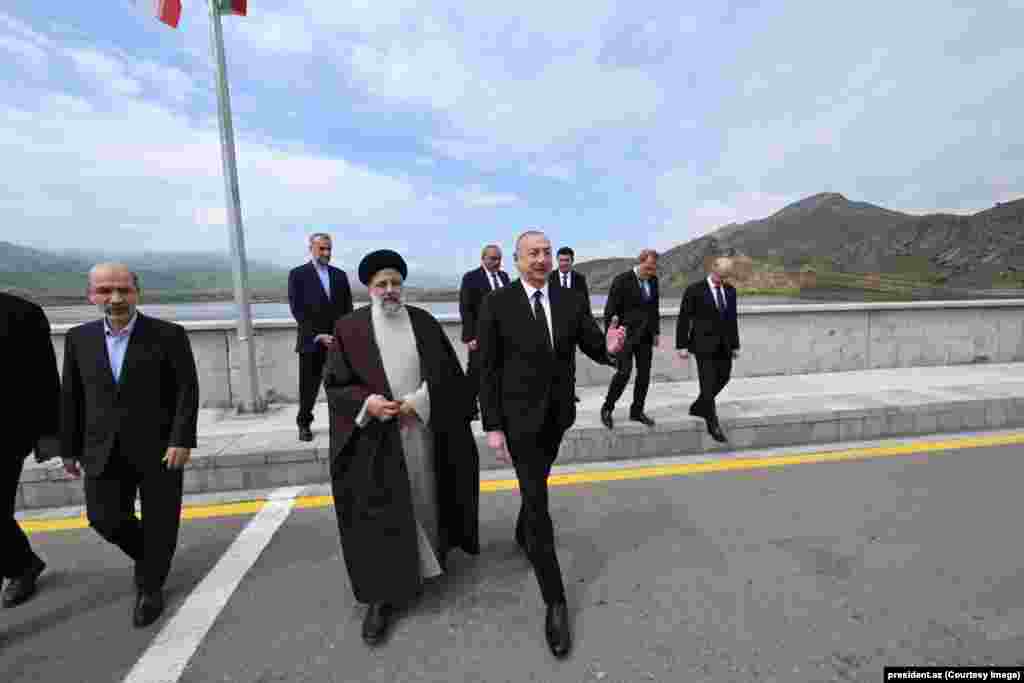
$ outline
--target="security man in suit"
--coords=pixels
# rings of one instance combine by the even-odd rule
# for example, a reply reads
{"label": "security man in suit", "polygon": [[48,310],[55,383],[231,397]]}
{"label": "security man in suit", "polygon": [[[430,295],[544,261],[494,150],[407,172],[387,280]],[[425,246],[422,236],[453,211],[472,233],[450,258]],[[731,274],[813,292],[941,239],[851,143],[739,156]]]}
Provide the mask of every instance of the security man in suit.
{"label": "security man in suit", "polygon": [[651,248],[640,251],[637,266],[615,277],[609,291],[604,314],[606,328],[611,326],[612,318],[616,317],[627,330],[625,347],[618,356],[617,371],[611,381],[600,415],[602,423],[609,429],[613,428],[612,413],[629,380],[635,358],[637,371],[629,417],[651,428],[655,421],[645,414],[644,407],[649,386],[653,349],[660,342],[659,284],[657,276],[658,253]]}
{"label": "security man in suit", "polygon": [[353,311],[352,294],[345,271],[329,265],[332,251],[332,241],[329,234],[318,232],[309,237],[310,261],[289,271],[288,293],[291,312],[298,325],[295,350],[299,355],[299,407],[296,420],[301,441],[312,441],[311,426],[314,419],[313,408],[318,394],[327,351],[333,342],[334,323],[342,316]]}
{"label": "security man in suit", "polygon": [[732,268],[731,258],[721,256],[714,259],[708,277],[688,286],[681,301],[676,333],[676,346],[679,356],[685,360],[691,352],[697,360],[700,395],[688,410],[691,415],[704,418],[709,434],[720,443],[727,440],[718,420],[715,398],[724,388],[730,379],[733,360],[738,357],[740,347],[737,312],[737,294],[735,288],[725,280]]}
{"label": "security man in suit", "polygon": [[6,446],[0,454],[0,487],[2,516],[0,520],[0,576],[8,580],[3,590],[2,601],[4,607],[13,607],[27,601],[35,592],[38,578],[46,566],[44,561],[34,552],[26,535],[15,519],[16,495],[25,460],[34,450],[37,462],[59,456],[60,381],[52,342],[50,325],[41,307],[24,299],[0,292],[0,373],[9,388],[0,394],[0,417],[3,421]]}
{"label": "security man in suit", "polygon": [[[590,305],[590,293],[585,275],[573,269],[575,255],[573,249],[567,246],[563,246],[556,252],[558,267],[551,274],[549,278],[549,285],[557,287],[561,287],[575,290],[581,294],[586,302],[589,310]],[[576,359],[574,355],[572,362],[573,386],[576,386],[575,381]],[[579,402],[578,395],[574,394],[574,401]]]}
{"label": "security man in suit", "polygon": [[488,244],[481,250],[481,267],[472,269],[464,274],[460,288],[459,305],[462,328],[461,338],[468,351],[468,359],[466,372],[468,385],[472,394],[470,398],[473,409],[472,420],[479,419],[479,411],[477,407],[477,396],[479,391],[480,367],[479,347],[476,328],[481,304],[485,296],[498,289],[508,286],[510,282],[510,276],[501,269],[502,251],[498,245]]}

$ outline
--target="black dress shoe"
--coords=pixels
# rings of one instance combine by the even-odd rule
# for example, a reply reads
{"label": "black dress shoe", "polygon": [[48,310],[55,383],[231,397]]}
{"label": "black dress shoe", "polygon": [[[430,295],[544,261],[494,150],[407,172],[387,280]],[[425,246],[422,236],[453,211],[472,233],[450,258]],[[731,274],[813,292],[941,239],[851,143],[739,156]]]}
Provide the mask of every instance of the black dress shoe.
{"label": "black dress shoe", "polygon": [[696,417],[706,418],[705,414],[694,405],[691,405],[689,409],[689,415]]}
{"label": "black dress shoe", "polygon": [[708,433],[717,441],[724,443],[728,441],[718,422],[716,419],[707,420]]}
{"label": "black dress shoe", "polygon": [[630,416],[630,420],[640,422],[648,427],[652,427],[655,425],[655,421],[642,412],[631,412]]}
{"label": "black dress shoe", "polygon": [[550,650],[555,657],[561,658],[567,655],[571,647],[571,638],[568,611],[565,602],[548,605],[545,626],[545,634]]}
{"label": "black dress shoe", "polygon": [[578,395],[574,395],[574,402],[578,403],[579,401],[580,403],[580,397],[579,399]]}
{"label": "black dress shoe", "polygon": [[601,421],[604,426],[609,429],[613,429],[614,427],[612,416],[612,410],[606,407],[602,407],[600,414]]}
{"label": "black dress shoe", "polygon": [[299,426],[299,441],[313,441],[313,435],[310,426]]}
{"label": "black dress shoe", "polygon": [[133,623],[135,627],[140,628],[145,627],[155,622],[162,613],[164,609],[164,599],[162,590],[158,590],[151,592],[144,592],[140,591],[137,595],[136,603],[133,613]]}
{"label": "black dress shoe", "polygon": [[7,608],[17,606],[27,601],[36,593],[37,579],[47,565],[40,558],[34,557],[33,561],[28,569],[20,576],[9,580],[3,591],[2,600],[3,607]]}
{"label": "black dress shoe", "polygon": [[386,634],[391,614],[391,607],[383,603],[374,603],[369,606],[363,622],[362,631],[362,638],[367,645],[374,646],[382,642]]}

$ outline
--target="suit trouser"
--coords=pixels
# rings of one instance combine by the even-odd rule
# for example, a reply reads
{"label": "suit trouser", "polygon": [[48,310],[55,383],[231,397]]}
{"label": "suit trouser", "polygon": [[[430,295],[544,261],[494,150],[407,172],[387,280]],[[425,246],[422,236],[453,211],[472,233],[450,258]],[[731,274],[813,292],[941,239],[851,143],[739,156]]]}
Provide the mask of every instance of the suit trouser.
{"label": "suit trouser", "polygon": [[313,410],[321,384],[323,370],[327,356],[327,350],[321,346],[317,351],[299,353],[299,408],[296,420],[299,426],[308,426],[314,421]]}
{"label": "suit trouser", "polygon": [[721,349],[712,353],[705,353],[695,354],[697,362],[700,393],[696,401],[691,406],[694,411],[708,418],[717,418],[715,399],[724,388],[730,379],[732,364],[731,351]]}
{"label": "suit trouser", "polygon": [[653,352],[653,342],[646,341],[642,342],[628,342],[621,352],[617,355],[617,370],[610,383],[604,406],[612,409],[623,393],[632,373],[634,356],[637,370],[634,386],[633,399],[631,411],[642,412],[644,407],[649,387]]}
{"label": "suit trouser", "polygon": [[539,433],[507,435],[509,451],[516,471],[521,497],[521,505],[516,525],[516,540],[523,545],[533,566],[544,602],[548,605],[565,601],[565,591],[560,567],[555,549],[554,529],[549,510],[548,487],[547,480],[558,452],[564,431],[554,427],[551,416]]}
{"label": "suit trouser", "polygon": [[3,517],[0,523],[0,552],[3,556],[0,560],[0,574],[4,578],[14,578],[22,576],[28,569],[36,555],[32,550],[27,536],[15,519],[17,489],[27,453],[23,455],[3,454],[0,469],[0,504],[2,504]]}
{"label": "suit trouser", "polygon": [[[135,561],[135,581],[137,588],[144,592],[152,592],[161,589],[166,581],[177,544],[182,504],[183,482],[183,470],[166,468],[152,453],[138,454],[148,460],[144,466],[115,446],[102,472],[95,476],[85,476],[85,487],[88,522],[104,539],[116,545]],[[140,497],[142,520],[135,515],[136,494]]]}
{"label": "suit trouser", "polygon": [[470,398],[470,405],[476,407],[480,388],[481,356],[479,350],[475,351],[468,351],[466,376]]}

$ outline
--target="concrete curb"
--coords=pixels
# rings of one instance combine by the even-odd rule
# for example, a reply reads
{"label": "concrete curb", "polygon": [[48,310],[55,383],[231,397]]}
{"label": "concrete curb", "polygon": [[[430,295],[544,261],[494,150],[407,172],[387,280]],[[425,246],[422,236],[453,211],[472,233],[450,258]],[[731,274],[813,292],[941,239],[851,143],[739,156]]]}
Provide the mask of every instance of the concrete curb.
{"label": "concrete curb", "polygon": [[[812,413],[795,401],[790,409],[762,415],[730,416],[730,405],[721,406],[721,421],[731,441],[721,445],[709,436],[702,421],[688,416],[665,420],[663,416],[653,429],[618,419],[614,431],[593,424],[593,420],[582,420],[565,435],[557,463],[561,465],[706,454],[756,448],[769,448],[1024,426],[1024,396],[986,396],[982,387],[960,388],[943,399],[935,396],[908,395],[908,400],[898,405],[883,403],[873,407],[844,408],[841,397],[825,396],[817,399]],[[329,482],[328,441],[326,430],[317,433],[312,443],[297,442],[293,428],[287,431],[213,437],[203,443],[185,472],[185,494],[203,494]],[[16,504],[18,510],[84,505],[82,481],[69,479],[56,462],[28,470],[23,475]],[[482,434],[476,434],[483,470],[504,469],[491,453]],[[832,410],[821,408],[826,401],[836,406]]]}

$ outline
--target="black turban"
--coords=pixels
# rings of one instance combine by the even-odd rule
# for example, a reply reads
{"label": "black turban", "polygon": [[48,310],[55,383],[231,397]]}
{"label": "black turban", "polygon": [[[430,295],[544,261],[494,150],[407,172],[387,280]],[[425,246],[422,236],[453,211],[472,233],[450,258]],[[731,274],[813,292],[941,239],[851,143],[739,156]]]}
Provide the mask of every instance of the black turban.
{"label": "black turban", "polygon": [[381,270],[389,268],[397,270],[405,281],[407,274],[407,267],[403,258],[394,250],[382,249],[370,253],[363,258],[358,269],[358,275],[361,282],[368,286],[372,277]]}

